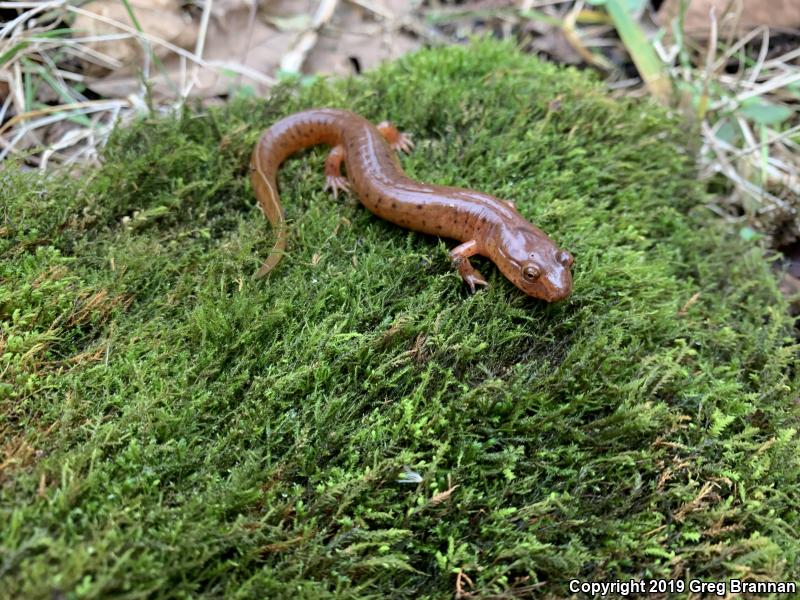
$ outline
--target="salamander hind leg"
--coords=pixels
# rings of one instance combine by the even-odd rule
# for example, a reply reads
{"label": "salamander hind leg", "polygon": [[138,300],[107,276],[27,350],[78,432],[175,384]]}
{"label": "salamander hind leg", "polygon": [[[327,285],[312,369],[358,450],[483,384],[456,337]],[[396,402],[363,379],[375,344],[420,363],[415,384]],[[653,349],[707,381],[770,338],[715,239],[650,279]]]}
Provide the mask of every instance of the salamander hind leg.
{"label": "salamander hind leg", "polygon": [[344,147],[341,145],[336,145],[330,152],[325,162],[324,170],[326,178],[325,190],[331,189],[333,194],[334,198],[338,198],[338,191],[341,190],[346,192],[350,192],[350,185],[347,179],[341,173],[341,165],[345,157]]}
{"label": "salamander hind leg", "polygon": [[450,253],[450,257],[454,266],[457,268],[463,280],[468,286],[473,294],[476,290],[476,285],[488,286],[488,282],[484,278],[470,263],[469,257],[478,253],[479,247],[476,240],[471,240],[454,248]]}
{"label": "salamander hind leg", "polygon": [[377,128],[389,144],[392,149],[406,153],[410,153],[414,146],[412,139],[410,134],[402,133],[389,121],[383,121],[377,125]]}

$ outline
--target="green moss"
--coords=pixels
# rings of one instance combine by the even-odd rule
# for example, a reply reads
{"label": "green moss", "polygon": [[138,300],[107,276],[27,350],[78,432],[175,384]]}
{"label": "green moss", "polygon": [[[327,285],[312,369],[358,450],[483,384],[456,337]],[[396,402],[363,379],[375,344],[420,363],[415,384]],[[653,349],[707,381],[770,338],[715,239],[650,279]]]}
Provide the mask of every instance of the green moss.
{"label": "green moss", "polygon": [[[143,121],[115,133],[101,167],[74,181],[42,180],[7,169],[2,175],[6,206],[0,239],[0,378],[0,595],[15,597],[193,596],[288,597],[452,597],[461,568],[479,595],[565,596],[569,579],[677,577],[780,579],[799,578],[797,349],[789,316],[761,250],[725,233],[704,210],[680,124],[649,104],[613,101],[580,73],[543,64],[496,43],[418,53],[362,78],[280,91],[269,101],[239,100],[220,110]],[[250,279],[271,245],[269,228],[255,206],[246,163],[260,131],[282,115],[315,105],[342,106],[378,121],[389,117],[414,135],[418,147],[402,164],[418,180],[474,187],[509,199],[576,256],[574,295],[553,306],[522,296],[484,259],[475,261],[492,286],[469,297],[447,261],[447,243],[382,222],[351,201],[333,201],[322,190],[322,148],[285,163],[279,182],[292,229],[290,255],[265,282]],[[405,465],[423,477],[420,484],[398,483]]]}

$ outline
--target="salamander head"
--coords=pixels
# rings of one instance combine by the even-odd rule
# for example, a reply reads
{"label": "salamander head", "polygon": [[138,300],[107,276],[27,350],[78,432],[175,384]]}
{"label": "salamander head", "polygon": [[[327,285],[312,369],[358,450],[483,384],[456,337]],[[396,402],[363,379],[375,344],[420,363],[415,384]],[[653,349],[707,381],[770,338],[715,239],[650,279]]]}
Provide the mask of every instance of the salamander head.
{"label": "salamander head", "polygon": [[547,235],[531,224],[505,232],[501,237],[501,242],[497,249],[498,255],[495,261],[503,274],[517,287],[530,296],[550,302],[560,301],[568,297],[572,289],[572,278],[571,267],[573,263],[573,257],[568,251],[560,249]]}

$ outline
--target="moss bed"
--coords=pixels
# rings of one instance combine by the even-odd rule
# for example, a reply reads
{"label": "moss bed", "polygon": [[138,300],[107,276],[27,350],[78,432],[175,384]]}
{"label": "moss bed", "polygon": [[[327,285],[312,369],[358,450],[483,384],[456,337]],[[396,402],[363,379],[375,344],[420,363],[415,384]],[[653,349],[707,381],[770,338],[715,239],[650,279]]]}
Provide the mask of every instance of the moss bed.
{"label": "moss bed", "polygon": [[[612,100],[583,74],[546,64],[489,41],[416,54],[358,79],[282,86],[271,99],[240,98],[220,109],[141,121],[114,134],[100,167],[75,178],[38,178],[7,165],[1,176],[0,261],[0,594],[4,597],[449,597],[565,597],[569,581],[641,578],[784,580],[800,577],[797,347],[791,319],[761,249],[725,231],[704,208],[681,122],[648,103]],[[469,296],[446,258],[452,244],[382,222],[351,200],[334,200],[322,190],[325,149],[317,148],[285,163],[279,182],[291,227],[290,254],[264,282],[250,279],[271,246],[272,235],[254,200],[248,172],[249,153],[264,127],[297,109],[322,105],[350,108],[377,122],[389,118],[414,135],[418,147],[402,162],[412,178],[471,187],[514,200],[520,210],[576,256],[574,294],[554,306],[522,296],[483,258],[473,262],[490,280],[490,289]]]}

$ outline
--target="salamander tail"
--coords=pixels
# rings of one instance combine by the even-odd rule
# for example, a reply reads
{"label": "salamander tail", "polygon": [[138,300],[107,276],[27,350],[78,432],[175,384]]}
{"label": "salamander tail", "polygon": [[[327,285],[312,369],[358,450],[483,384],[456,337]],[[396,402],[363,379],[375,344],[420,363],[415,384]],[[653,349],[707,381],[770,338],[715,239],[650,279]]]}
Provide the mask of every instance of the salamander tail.
{"label": "salamander tail", "polygon": [[252,181],[262,212],[276,230],[276,241],[266,260],[254,275],[255,278],[261,278],[268,274],[282,259],[287,245],[287,230],[284,212],[277,193],[275,173],[266,173],[262,171],[254,153],[253,159],[251,163],[252,175]]}

